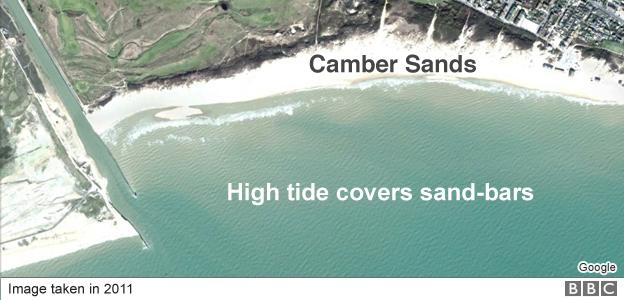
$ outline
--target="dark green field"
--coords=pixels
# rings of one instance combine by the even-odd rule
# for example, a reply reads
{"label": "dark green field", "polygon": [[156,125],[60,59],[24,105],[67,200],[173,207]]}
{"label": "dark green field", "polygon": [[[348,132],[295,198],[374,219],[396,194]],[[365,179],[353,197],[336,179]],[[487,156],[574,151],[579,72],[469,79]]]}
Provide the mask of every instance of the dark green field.
{"label": "dark green field", "polygon": [[242,55],[241,51],[252,50],[259,42],[271,42],[277,32],[288,33],[291,25],[298,24],[309,30],[316,16],[317,0],[232,0],[228,1],[206,0],[175,0],[133,1],[128,0],[106,1],[84,0],[27,0],[26,6],[53,52],[57,56],[84,104],[91,104],[115,90],[156,78],[169,77],[182,73],[203,69]]}

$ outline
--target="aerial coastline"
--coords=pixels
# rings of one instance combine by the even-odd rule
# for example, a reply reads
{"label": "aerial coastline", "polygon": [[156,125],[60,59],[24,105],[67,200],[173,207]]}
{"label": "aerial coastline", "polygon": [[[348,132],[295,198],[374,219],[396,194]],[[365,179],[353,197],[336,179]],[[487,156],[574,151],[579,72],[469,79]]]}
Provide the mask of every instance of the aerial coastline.
{"label": "aerial coastline", "polygon": [[[364,23],[346,23],[324,32],[319,32],[319,19],[315,20],[316,31],[296,23],[289,28],[291,41],[280,32],[256,38],[260,41],[267,41],[268,47],[254,45],[254,51],[202,70],[188,70],[184,73],[144,79],[130,84],[123,79],[123,84],[95,99],[89,99],[79,104],[95,132],[101,136],[123,120],[143,111],[157,110],[154,115],[157,119],[178,120],[201,115],[202,110],[194,106],[250,101],[271,96],[307,90],[329,88],[358,88],[362,82],[386,79],[440,81],[461,86],[472,80],[494,82],[519,88],[577,100],[584,104],[607,105],[624,105],[624,72],[615,70],[608,60],[585,54],[581,48],[570,47],[554,56],[554,49],[540,38],[527,41],[521,32],[520,44],[502,28],[493,38],[475,39],[479,32],[468,20],[457,28],[460,32],[456,40],[445,42],[436,37],[436,21],[440,22],[437,10],[429,20],[415,22],[413,16],[403,15],[403,1],[394,7],[386,1],[382,8],[377,4],[363,4],[359,14],[369,16]],[[2,264],[0,272],[74,252],[107,241],[138,235],[137,231],[114,207],[107,191],[107,179],[100,173],[94,160],[89,156],[61,99],[50,88],[48,93],[33,93],[43,118],[49,122],[49,130],[57,139],[59,148],[66,152],[70,165],[91,185],[86,193],[100,196],[108,212],[104,218],[92,218],[71,212],[59,223],[44,231],[2,243]],[[454,59],[460,55],[475,62],[475,72],[458,72],[410,73],[400,67],[393,73],[360,72],[316,73],[310,69],[311,57],[317,53],[332,59],[356,59],[365,55],[373,59],[400,58],[418,54],[421,58]],[[26,201],[30,194],[20,194],[20,190],[3,189],[2,196]],[[56,64],[63,68],[64,79],[71,87],[73,78],[63,60],[51,55]],[[1,178],[1,183],[7,185],[23,181],[22,174]],[[3,46],[12,51],[18,40],[14,38],[3,42]],[[42,78],[44,85],[49,88],[51,83]],[[80,84],[73,84],[74,92],[79,89]],[[71,197],[80,197],[79,193],[71,193]],[[558,61],[552,58],[558,55],[563,58]],[[47,33],[43,35],[37,33],[44,41]],[[286,38],[288,47],[281,44]],[[35,21],[31,20],[33,27],[37,28]]]}
{"label": "aerial coastline", "polygon": [[[243,71],[230,77],[194,81],[186,84],[167,86],[148,86],[116,95],[109,103],[94,110],[86,115],[96,131],[101,134],[122,120],[141,111],[170,108],[245,101],[297,91],[321,88],[346,88],[358,82],[381,78],[407,78],[437,80],[444,80],[451,83],[464,79],[475,79],[499,82],[523,88],[585,99],[586,103],[616,105],[624,105],[624,88],[620,82],[624,76],[611,71],[607,62],[591,57],[582,59],[580,52],[573,54],[579,56],[580,68],[571,76],[566,72],[545,67],[548,54],[540,48],[540,42],[535,42],[534,46],[526,50],[517,49],[513,43],[504,41],[502,36],[493,41],[473,42],[469,40],[470,30],[466,29],[455,44],[436,43],[431,37],[431,30],[425,35],[417,33],[405,35],[396,32],[405,24],[396,22],[392,25],[382,26],[378,32],[350,37],[346,40],[306,49],[293,56],[267,61],[258,68]],[[437,58],[454,58],[459,54],[477,60],[477,71],[472,73],[454,73],[412,74],[400,69],[393,73],[313,73],[309,67],[311,55],[318,54],[337,59],[362,57],[363,53],[372,58],[400,57],[412,54],[432,54]]]}
{"label": "aerial coastline", "polygon": [[[449,1],[396,0],[392,1],[334,1],[303,0],[294,2],[289,8],[274,3],[246,5],[230,1],[202,4],[182,2],[183,12],[172,6],[161,11],[148,7],[127,10],[122,4],[69,14],[43,3],[29,12],[38,28],[56,27],[60,18],[73,19],[76,31],[44,30],[40,33],[75,91],[84,112],[99,133],[122,119],[142,110],[245,101],[298,90],[326,87],[347,87],[353,82],[384,77],[432,78],[436,80],[478,79],[501,82],[524,88],[586,99],[594,103],[617,104],[623,86],[624,56],[619,47],[622,40],[622,7],[603,7],[595,3],[500,2],[483,0]],[[407,72],[380,72],[348,74],[325,73],[316,77],[310,69],[310,57],[321,54],[329,59],[356,59],[365,55],[373,59],[400,58],[416,55],[423,59],[443,60],[464,57],[464,73],[431,72],[411,74]],[[257,22],[252,11],[258,11],[268,22]],[[182,92],[171,98],[168,89]],[[170,19],[176,26],[169,26],[165,19]]]}

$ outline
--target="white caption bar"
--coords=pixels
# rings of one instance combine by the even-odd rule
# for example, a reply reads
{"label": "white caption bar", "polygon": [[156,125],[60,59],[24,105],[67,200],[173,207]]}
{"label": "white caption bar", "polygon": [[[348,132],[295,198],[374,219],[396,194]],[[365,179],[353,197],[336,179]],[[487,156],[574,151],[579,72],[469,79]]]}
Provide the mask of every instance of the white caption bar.
{"label": "white caption bar", "polygon": [[252,278],[230,279],[187,278],[5,278],[1,278],[0,299],[127,299],[265,299],[376,299],[538,299],[571,299],[565,296],[566,281],[597,281],[608,280],[612,283],[618,279],[585,278],[581,279],[416,279],[412,278],[396,279],[352,279],[346,278],[314,279],[290,279]]}

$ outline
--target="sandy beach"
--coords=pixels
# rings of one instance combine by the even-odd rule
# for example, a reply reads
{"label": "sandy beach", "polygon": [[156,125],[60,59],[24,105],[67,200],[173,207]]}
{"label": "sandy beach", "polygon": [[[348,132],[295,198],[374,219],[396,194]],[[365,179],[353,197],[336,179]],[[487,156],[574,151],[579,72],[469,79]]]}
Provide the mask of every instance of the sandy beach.
{"label": "sandy beach", "polygon": [[200,109],[188,107],[176,107],[176,108],[169,110],[162,111],[160,112],[155,115],[157,118],[169,120],[173,120],[184,119],[191,116],[196,115],[202,114],[202,111]]}
{"label": "sandy beach", "polygon": [[[387,26],[375,34],[353,37],[341,43],[310,48],[294,56],[265,62],[258,68],[242,72],[232,77],[195,82],[169,88],[145,88],[120,94],[113,98],[111,102],[89,114],[88,118],[97,132],[101,134],[125,118],[146,110],[246,101],[297,91],[322,88],[347,88],[355,83],[371,79],[396,77],[441,80],[451,82],[463,79],[477,79],[500,82],[518,87],[586,99],[585,103],[619,105],[624,104],[624,87],[618,83],[624,76],[612,73],[605,62],[591,58],[580,60],[580,53],[565,53],[578,59],[574,76],[569,76],[568,72],[544,68],[549,54],[539,49],[537,42],[531,50],[517,50],[512,43],[503,42],[502,36],[497,41],[467,42],[470,33],[467,29],[456,43],[450,44],[435,43],[429,35],[399,36],[392,34],[392,29]],[[315,73],[310,70],[310,56],[321,53],[325,58],[359,58],[364,54],[373,59],[384,59],[398,58],[401,62],[408,54],[418,54],[422,59],[455,58],[459,55],[476,60],[477,70],[473,73],[409,73],[401,66],[391,73]]]}
{"label": "sandy beach", "polygon": [[27,239],[29,243],[27,246],[21,246],[17,244],[22,240],[6,243],[2,245],[2,262],[0,270],[2,272],[30,264],[55,258],[102,243],[122,238],[136,236],[136,232],[130,224],[124,221],[116,212],[113,220],[108,220],[98,221],[77,213],[72,213],[60,223],[57,227],[52,230],[36,235],[36,239]]}

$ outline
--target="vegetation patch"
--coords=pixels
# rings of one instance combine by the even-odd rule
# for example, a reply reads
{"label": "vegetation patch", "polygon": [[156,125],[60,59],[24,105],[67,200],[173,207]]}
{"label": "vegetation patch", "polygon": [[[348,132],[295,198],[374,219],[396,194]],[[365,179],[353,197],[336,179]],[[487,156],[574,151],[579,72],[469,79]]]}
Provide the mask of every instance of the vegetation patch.
{"label": "vegetation patch", "polygon": [[619,55],[624,55],[624,43],[620,42],[607,40],[608,41],[603,41],[600,46],[601,47],[605,49],[615,53]]}
{"label": "vegetation patch", "polygon": [[123,43],[120,41],[116,41],[110,46],[107,52],[107,56],[110,58],[115,59],[120,55],[122,50],[123,50]]}
{"label": "vegetation patch", "polygon": [[293,9],[288,0],[235,0],[231,2],[230,16],[239,22],[248,26],[260,28],[273,26],[294,21],[293,17],[296,17],[296,11]]}
{"label": "vegetation patch", "polygon": [[138,13],[142,12],[147,7],[155,7],[161,10],[174,10],[179,11],[189,7],[189,6],[199,4],[216,4],[220,1],[216,0],[118,0],[118,2],[121,6],[125,6]]}
{"label": "vegetation patch", "polygon": [[107,29],[108,25],[106,21],[102,16],[99,11],[96,5],[96,1],[92,0],[50,0],[60,13],[65,14],[77,15],[86,14],[90,20],[94,21],[101,29]]}
{"label": "vegetation patch", "polygon": [[160,39],[153,45],[147,50],[142,53],[132,64],[134,66],[142,66],[150,63],[157,59],[161,54],[177,47],[194,32],[191,30],[183,30],[181,31],[177,31],[171,32],[167,34]]}
{"label": "vegetation patch", "polygon": [[150,69],[141,75],[131,76],[127,79],[131,83],[137,83],[149,78],[162,77],[166,77],[181,73],[200,69],[208,65],[211,59],[214,58],[218,48],[212,45],[208,44],[202,46],[196,53],[196,54],[181,61]]}
{"label": "vegetation patch", "polygon": [[84,215],[89,218],[99,218],[102,214],[106,207],[103,199],[98,195],[87,195],[85,199],[80,203],[78,207],[78,211]]}
{"label": "vegetation patch", "polygon": [[60,13],[58,21],[59,21],[59,35],[62,41],[63,46],[62,51],[64,55],[69,56],[74,56],[79,54],[80,50],[79,44],[76,39],[76,35],[74,25],[71,19],[66,14]]}
{"label": "vegetation patch", "polygon": [[90,88],[90,86],[88,82],[81,80],[79,80],[75,82],[73,86],[79,94],[84,94],[88,92]]}

